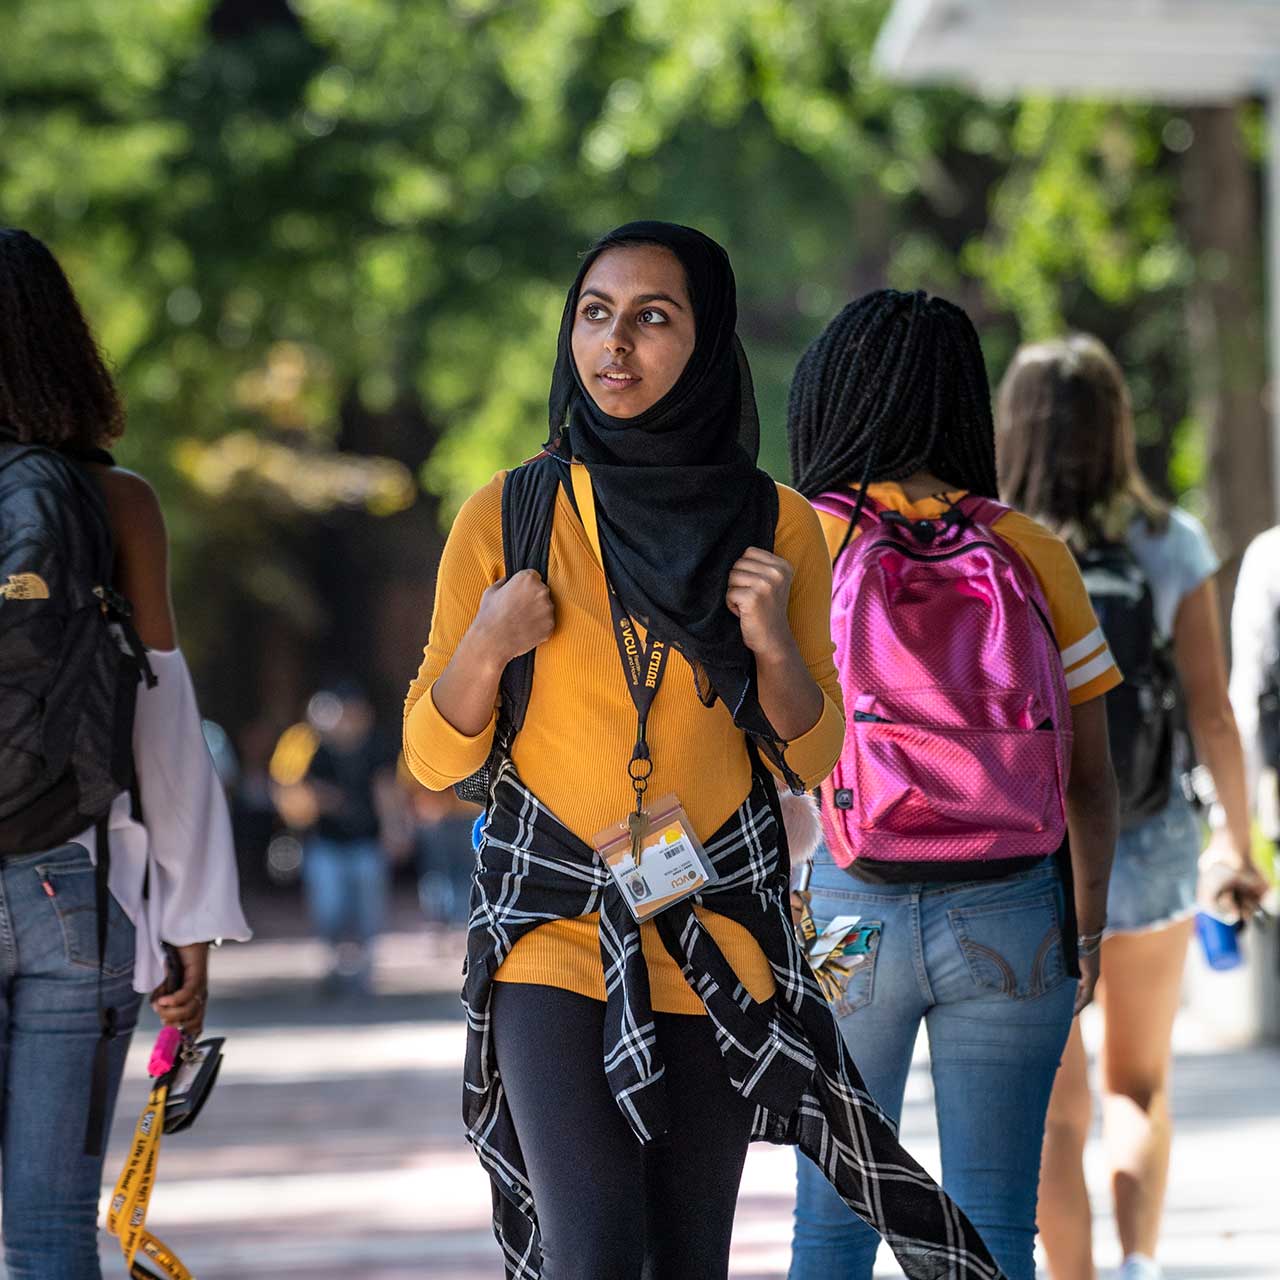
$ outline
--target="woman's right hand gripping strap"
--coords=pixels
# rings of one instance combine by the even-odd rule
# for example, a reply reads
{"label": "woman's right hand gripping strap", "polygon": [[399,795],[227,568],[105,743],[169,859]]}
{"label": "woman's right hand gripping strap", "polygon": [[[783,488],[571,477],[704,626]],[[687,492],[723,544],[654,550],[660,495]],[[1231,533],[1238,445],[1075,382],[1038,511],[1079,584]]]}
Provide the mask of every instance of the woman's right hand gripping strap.
{"label": "woman's right hand gripping strap", "polygon": [[[567,465],[544,453],[508,473],[504,481],[501,502],[504,566],[507,577],[527,569],[534,569],[546,583],[556,497],[561,480],[559,471]],[[500,682],[501,700],[500,722],[508,747],[523,725],[531,693],[536,648],[508,663]]]}

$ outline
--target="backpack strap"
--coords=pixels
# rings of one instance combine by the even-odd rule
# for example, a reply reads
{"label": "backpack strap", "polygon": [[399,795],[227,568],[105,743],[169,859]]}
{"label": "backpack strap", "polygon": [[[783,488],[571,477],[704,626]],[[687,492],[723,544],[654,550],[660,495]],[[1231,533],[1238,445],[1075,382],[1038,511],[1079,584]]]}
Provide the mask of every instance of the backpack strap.
{"label": "backpack strap", "polygon": [[832,559],[833,566],[839,561],[852,541],[856,528],[866,532],[881,523],[883,507],[868,493],[852,493],[848,491],[832,490],[819,495],[810,502],[816,509],[849,522],[840,544]]}
{"label": "backpack strap", "polygon": [[989,529],[1000,519],[1011,511],[1010,507],[995,500],[978,495],[967,494],[955,505],[972,521]]}
{"label": "backpack strap", "polygon": [[118,1011],[104,1000],[104,972],[108,932],[110,853],[108,826],[110,814],[105,814],[95,824],[96,855],[95,864],[95,904],[98,963],[97,986],[97,1005],[100,1034],[94,1052],[84,1147],[85,1155],[96,1158],[103,1154],[109,1121],[108,1102],[110,1067],[110,1046],[117,1034]]}
{"label": "backpack strap", "polygon": [[[556,496],[561,483],[562,461],[545,453],[506,474],[501,501],[504,566],[507,577],[526,569],[534,569],[546,582]],[[500,682],[501,701],[500,720],[504,743],[507,750],[523,725],[531,694],[536,648],[508,662]]]}
{"label": "backpack strap", "polygon": [[0,430],[0,471],[19,462],[27,456],[38,451],[40,447],[19,442],[16,438],[7,434]]}
{"label": "backpack strap", "polygon": [[[811,505],[816,509],[846,521],[852,522],[857,506],[857,495],[848,491],[831,490],[823,493],[811,500]],[[868,494],[863,502],[859,523],[866,531],[880,522],[883,507]]]}

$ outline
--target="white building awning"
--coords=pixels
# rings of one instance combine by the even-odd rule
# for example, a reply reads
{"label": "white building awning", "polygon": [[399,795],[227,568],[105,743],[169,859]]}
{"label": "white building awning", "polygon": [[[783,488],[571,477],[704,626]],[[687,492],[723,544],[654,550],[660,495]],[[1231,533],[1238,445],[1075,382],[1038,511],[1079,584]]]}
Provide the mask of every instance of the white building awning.
{"label": "white building awning", "polygon": [[1181,104],[1226,102],[1271,91],[1280,79],[1280,5],[1271,0],[1021,0],[897,0],[875,48],[877,64],[890,78],[909,82],[950,81],[1003,97],[1032,91],[1074,97],[1128,98]]}
{"label": "white building awning", "polygon": [[[876,43],[875,63],[892,80],[908,83],[948,83],[1000,98],[1036,93],[1061,97],[1141,100],[1175,105],[1226,104],[1257,95],[1268,100],[1270,123],[1267,226],[1264,231],[1269,269],[1271,384],[1280,388],[1280,0],[896,0]],[[1272,405],[1272,484],[1276,507],[1280,511],[1280,406]]]}

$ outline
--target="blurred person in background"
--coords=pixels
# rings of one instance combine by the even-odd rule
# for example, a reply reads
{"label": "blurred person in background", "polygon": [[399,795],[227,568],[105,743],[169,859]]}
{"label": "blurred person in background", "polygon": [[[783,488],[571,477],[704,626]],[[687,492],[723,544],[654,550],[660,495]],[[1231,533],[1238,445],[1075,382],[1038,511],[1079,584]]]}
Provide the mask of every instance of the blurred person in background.
{"label": "blurred person in background", "polygon": [[305,832],[302,874],[313,929],[332,948],[332,967],[323,984],[327,994],[368,994],[372,989],[373,949],[385,922],[392,855],[403,851],[403,799],[395,779],[397,744],[377,731],[373,706],[363,689],[352,681],[342,681],[316,693],[308,703],[306,722],[284,732],[271,763],[278,809],[290,827]]}
{"label": "blurred person in background", "polygon": [[178,646],[169,590],[167,532],[156,494],[142,477],[116,467],[108,449],[124,434],[124,408],[69,284],[47,247],[24,231],[0,229],[0,559],[7,582],[0,589],[0,911],[5,945],[0,953],[0,1052],[4,1254],[10,1280],[99,1280],[96,1226],[105,1139],[143,994],[164,1023],[198,1037],[206,1019],[208,949],[218,939],[246,940],[227,805],[204,736],[189,672]]}
{"label": "blurred person in background", "polygon": [[[1214,899],[1230,901],[1232,912],[1251,914],[1267,886],[1251,860],[1244,758],[1230,703],[1215,576],[1219,563],[1198,520],[1156,499],[1138,471],[1128,392],[1119,365],[1101,342],[1086,334],[1020,348],[1002,382],[997,406],[998,458],[1002,497],[1059,533],[1074,550],[1126,684],[1109,696],[1109,731],[1121,794],[1121,826],[1109,889],[1099,998],[1105,1030],[1100,1054],[1104,1134],[1125,1280],[1154,1280],[1162,1274],[1155,1259],[1171,1146],[1169,1088],[1172,1030],[1201,879]],[[1050,1105],[1041,1178],[1038,1224],[1054,1280],[1093,1280],[1092,1223],[1082,1159],[1093,1115],[1086,1054],[1077,1021],[1068,1042]],[[1202,856],[1200,827],[1175,777],[1174,730],[1178,699],[1182,699],[1198,757],[1212,776],[1224,818]]]}
{"label": "blurred person in background", "polygon": [[242,727],[237,737],[240,765],[237,781],[231,797],[232,818],[242,879],[258,889],[273,883],[269,865],[269,849],[281,820],[276,807],[270,767],[275,746],[280,738],[280,726],[261,716]]}
{"label": "blurred person in background", "polygon": [[1230,693],[1245,749],[1253,807],[1262,834],[1274,844],[1280,843],[1280,525],[1260,534],[1248,547],[1242,562],[1234,597],[1231,623],[1232,655]]}
{"label": "blurred person in background", "polygon": [[465,924],[468,919],[471,878],[476,858],[472,833],[479,813],[476,807],[459,799],[452,790],[440,792],[428,790],[414,779],[402,757],[397,774],[407,800],[419,901],[425,918],[431,923],[455,926]]}

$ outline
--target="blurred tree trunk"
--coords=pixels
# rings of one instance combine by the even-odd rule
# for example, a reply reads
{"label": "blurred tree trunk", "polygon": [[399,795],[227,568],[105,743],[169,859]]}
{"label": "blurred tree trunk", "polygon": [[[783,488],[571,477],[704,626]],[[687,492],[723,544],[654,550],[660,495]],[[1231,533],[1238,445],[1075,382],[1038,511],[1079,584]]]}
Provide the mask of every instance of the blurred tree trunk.
{"label": "blurred tree trunk", "polygon": [[1251,538],[1274,521],[1274,496],[1271,490],[1270,423],[1265,394],[1268,381],[1266,329],[1262,283],[1266,279],[1259,175],[1246,150],[1235,106],[1196,108],[1185,113],[1195,135],[1180,167],[1185,226],[1195,259],[1195,280],[1189,291],[1187,316],[1193,412],[1206,431],[1206,479],[1209,530],[1225,565],[1220,580],[1224,608],[1228,613],[1240,559]]}
{"label": "blurred tree trunk", "polygon": [[[328,522],[314,583],[330,605],[331,624],[323,645],[328,662],[339,661],[369,689],[381,719],[396,739],[405,691],[420,664],[430,628],[436,573],[444,539],[440,526],[439,499],[421,491],[412,506],[393,515],[374,517],[364,511],[343,513]],[[381,413],[365,408],[353,388],[343,400],[337,447],[342,452],[396,459],[416,476],[442,435],[411,394]]]}
{"label": "blurred tree trunk", "polygon": [[301,24],[297,14],[287,0],[219,0],[210,11],[207,19],[209,32],[216,39],[237,39],[271,27],[284,27],[300,30]]}

